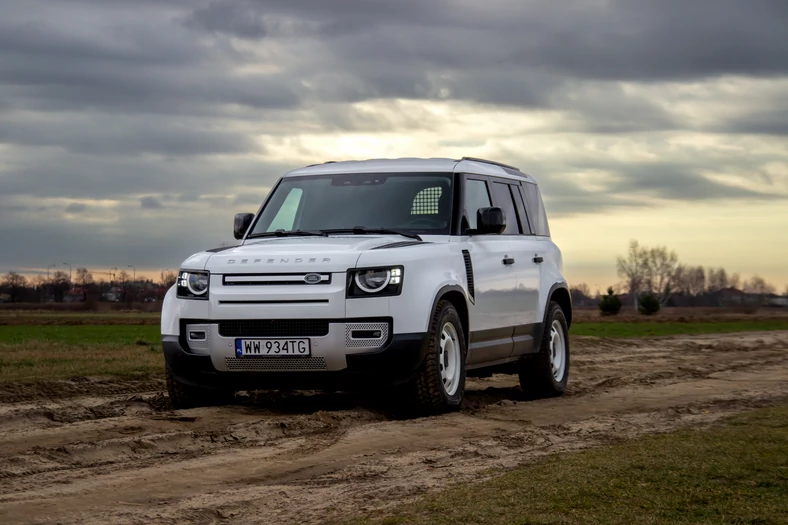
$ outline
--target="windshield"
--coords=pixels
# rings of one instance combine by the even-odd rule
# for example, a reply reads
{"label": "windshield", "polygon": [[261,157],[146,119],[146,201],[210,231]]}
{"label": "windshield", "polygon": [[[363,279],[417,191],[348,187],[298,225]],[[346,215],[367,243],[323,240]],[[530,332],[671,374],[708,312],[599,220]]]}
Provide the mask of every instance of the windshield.
{"label": "windshield", "polygon": [[274,231],[351,229],[357,227],[369,229],[393,229],[423,234],[450,234],[452,198],[452,174],[430,174],[394,173],[390,174],[349,174],[284,178],[275,189],[250,235]]}

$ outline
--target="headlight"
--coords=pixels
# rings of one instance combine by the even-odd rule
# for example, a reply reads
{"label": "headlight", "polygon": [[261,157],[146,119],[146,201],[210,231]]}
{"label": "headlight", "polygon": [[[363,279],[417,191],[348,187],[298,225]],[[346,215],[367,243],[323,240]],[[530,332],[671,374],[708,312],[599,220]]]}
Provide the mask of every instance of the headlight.
{"label": "headlight", "polygon": [[210,276],[209,272],[197,271],[181,270],[179,274],[177,285],[177,296],[183,298],[208,300],[208,296]]}
{"label": "headlight", "polygon": [[348,288],[348,297],[363,297],[372,295],[379,296],[386,296],[399,295],[402,289],[403,267],[391,267],[389,268],[376,268],[351,270]]}

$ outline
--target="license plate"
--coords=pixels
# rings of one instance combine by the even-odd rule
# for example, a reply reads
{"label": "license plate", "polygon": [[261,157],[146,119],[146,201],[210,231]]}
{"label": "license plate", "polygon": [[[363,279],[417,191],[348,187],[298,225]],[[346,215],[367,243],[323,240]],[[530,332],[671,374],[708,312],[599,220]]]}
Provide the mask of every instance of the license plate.
{"label": "license plate", "polygon": [[240,357],[247,356],[310,356],[310,339],[236,339],[235,344],[236,356]]}

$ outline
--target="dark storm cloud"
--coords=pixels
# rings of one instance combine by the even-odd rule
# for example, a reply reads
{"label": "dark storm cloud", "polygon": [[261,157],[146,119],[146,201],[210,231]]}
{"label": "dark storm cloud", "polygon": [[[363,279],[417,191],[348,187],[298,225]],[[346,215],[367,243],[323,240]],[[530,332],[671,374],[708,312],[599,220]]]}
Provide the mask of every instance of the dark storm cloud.
{"label": "dark storm cloud", "polygon": [[[487,0],[399,0],[390,2],[355,0],[5,0],[0,18],[0,245],[15,247],[0,254],[0,267],[12,264],[36,265],[50,249],[111,266],[117,257],[134,258],[138,266],[174,266],[185,254],[225,238],[235,207],[256,210],[268,187],[288,168],[323,160],[299,143],[299,135],[341,131],[382,132],[436,131],[436,119],[427,110],[397,108],[401,99],[463,102],[557,114],[555,125],[543,133],[596,136],[639,134],[661,152],[656,162],[622,161],[602,148],[585,151],[582,142],[564,158],[537,163],[518,151],[503,151],[501,159],[550,174],[540,179],[552,213],[587,213],[624,206],[641,206],[650,198],[677,200],[764,199],[784,195],[784,188],[770,192],[729,186],[707,176],[731,168],[770,184],[763,166],[785,160],[764,150],[747,155],[702,151],[703,159],[677,158],[659,134],[680,131],[777,137],[787,135],[785,95],[773,89],[766,98],[735,107],[738,111],[697,122],[676,109],[666,86],[732,77],[769,80],[788,77],[788,2],[777,0],[694,2],[674,0]],[[473,129],[467,142],[447,136],[445,146],[501,148]],[[593,168],[608,175],[593,190],[576,184],[576,173]],[[279,148],[305,157],[271,161],[268,157]],[[389,109],[387,116],[351,104],[369,101]],[[107,220],[97,231],[94,214]],[[162,260],[162,253],[175,254],[175,262]],[[199,231],[190,242],[182,232]]]}
{"label": "dark storm cloud", "polygon": [[88,207],[84,204],[80,203],[73,203],[67,206],[65,211],[68,213],[80,213],[84,212],[87,208]]}
{"label": "dark storm cloud", "polygon": [[161,203],[156,197],[151,196],[148,196],[140,198],[141,208],[150,210],[161,209],[164,207]]}
{"label": "dark storm cloud", "polygon": [[187,156],[256,151],[261,152],[262,148],[256,145],[247,135],[215,129],[196,129],[185,123],[173,123],[166,119],[143,119],[118,116],[104,119],[101,115],[60,117],[56,115],[41,119],[13,115],[0,121],[0,143],[28,146],[47,146],[63,148],[71,152],[102,156],[131,155],[149,153],[173,156]]}

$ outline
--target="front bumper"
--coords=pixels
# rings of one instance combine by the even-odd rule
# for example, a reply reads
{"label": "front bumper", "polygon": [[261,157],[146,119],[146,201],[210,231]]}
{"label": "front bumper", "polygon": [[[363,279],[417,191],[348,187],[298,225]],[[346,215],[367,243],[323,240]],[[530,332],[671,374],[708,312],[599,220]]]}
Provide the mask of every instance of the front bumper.
{"label": "front bumper", "polygon": [[[332,363],[342,363],[341,367],[334,366],[321,370],[315,370],[315,361],[307,361],[325,356],[294,357],[237,358],[213,353],[195,353],[183,337],[163,335],[162,340],[165,359],[176,380],[183,383],[208,388],[231,388],[235,390],[256,389],[309,389],[346,387],[351,388],[401,384],[409,380],[424,360],[427,352],[427,333],[413,333],[392,335],[384,346],[373,350],[334,349],[325,353],[332,356]],[[245,360],[242,367],[233,369],[233,364]]]}

